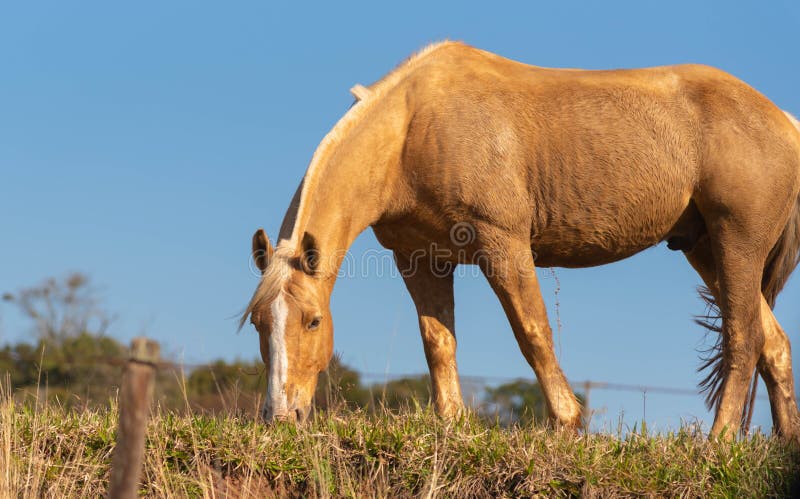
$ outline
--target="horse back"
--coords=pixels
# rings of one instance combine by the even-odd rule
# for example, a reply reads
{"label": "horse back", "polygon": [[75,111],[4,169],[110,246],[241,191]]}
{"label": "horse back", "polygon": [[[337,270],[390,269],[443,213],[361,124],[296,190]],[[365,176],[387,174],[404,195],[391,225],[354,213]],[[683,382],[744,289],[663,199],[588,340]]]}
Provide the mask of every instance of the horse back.
{"label": "horse back", "polygon": [[688,209],[709,167],[730,170],[729,178],[736,175],[735,158],[716,159],[714,149],[730,140],[730,126],[740,127],[756,150],[775,140],[770,136],[780,111],[758,92],[727,73],[707,66],[687,65],[628,70],[592,71],[542,68],[526,65],[462,45],[453,45],[407,78],[408,103],[411,108],[403,165],[411,189],[432,212],[448,214],[449,222],[477,220],[514,233],[530,233],[531,243],[542,260],[557,265],[582,266],[604,263],[626,257],[664,239]]}

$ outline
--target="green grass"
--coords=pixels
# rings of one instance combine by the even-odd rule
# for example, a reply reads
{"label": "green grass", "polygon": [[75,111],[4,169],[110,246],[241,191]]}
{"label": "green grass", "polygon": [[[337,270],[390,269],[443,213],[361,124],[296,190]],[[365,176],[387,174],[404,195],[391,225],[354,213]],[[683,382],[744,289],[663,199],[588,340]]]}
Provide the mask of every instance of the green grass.
{"label": "green grass", "polygon": [[[470,416],[454,423],[444,423],[426,409],[400,415],[386,413],[376,416],[358,412],[319,414],[301,428],[286,424],[267,426],[242,417],[206,417],[155,411],[149,425],[141,494],[157,497],[377,496],[435,496],[454,497],[477,496],[609,497],[626,496],[712,497],[782,497],[798,491],[800,455],[797,449],[775,438],[758,435],[736,442],[710,442],[693,426],[665,436],[630,433],[623,438],[607,434],[582,435],[538,428],[500,428]],[[70,411],[55,405],[21,405],[4,396],[0,408],[0,497],[97,497],[105,494],[114,444],[117,408]]]}

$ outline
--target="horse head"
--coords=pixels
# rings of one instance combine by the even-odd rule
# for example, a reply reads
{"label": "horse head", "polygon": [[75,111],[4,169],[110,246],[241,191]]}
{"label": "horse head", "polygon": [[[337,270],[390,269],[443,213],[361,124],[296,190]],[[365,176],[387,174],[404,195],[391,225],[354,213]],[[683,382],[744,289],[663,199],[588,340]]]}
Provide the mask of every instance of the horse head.
{"label": "horse head", "polygon": [[316,387],[319,373],[326,369],[332,355],[333,343],[333,326],[329,308],[330,284],[319,275],[319,254],[314,237],[306,233],[299,248],[293,248],[288,245],[274,249],[263,230],[259,229],[253,236],[253,258],[262,274],[261,281],[241,320],[242,325],[249,316],[259,335],[262,360],[268,368],[268,389],[260,414],[265,421],[279,420],[302,421],[308,416]]}

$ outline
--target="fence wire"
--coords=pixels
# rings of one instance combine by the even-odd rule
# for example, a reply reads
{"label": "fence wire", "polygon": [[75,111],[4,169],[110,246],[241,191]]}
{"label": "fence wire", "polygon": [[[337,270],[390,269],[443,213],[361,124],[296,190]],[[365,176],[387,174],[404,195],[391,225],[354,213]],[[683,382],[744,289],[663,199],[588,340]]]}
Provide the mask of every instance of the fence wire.
{"label": "fence wire", "polygon": [[[658,394],[684,396],[696,396],[701,394],[697,388],[688,388],[589,380],[569,380],[570,385],[576,390],[600,390],[622,392],[634,392],[644,394]],[[520,380],[534,382],[536,377],[487,376],[468,374],[461,374],[458,379],[463,383],[474,386],[485,387],[493,386]],[[364,371],[347,367],[358,375],[362,379],[378,385],[385,383],[407,379],[417,379],[428,375],[428,373],[383,373],[371,371]],[[196,370],[209,370],[213,371],[221,367],[220,362],[193,363],[170,361],[165,361],[156,362],[156,367],[160,370],[190,373]],[[61,365],[80,367],[91,367],[101,363],[106,365],[122,367],[128,359],[120,357],[92,357],[74,361],[66,361]],[[261,375],[265,373],[265,368],[259,365],[259,371],[251,372],[242,369],[243,374],[250,375]],[[763,394],[757,394],[756,400],[768,400],[767,396]]]}

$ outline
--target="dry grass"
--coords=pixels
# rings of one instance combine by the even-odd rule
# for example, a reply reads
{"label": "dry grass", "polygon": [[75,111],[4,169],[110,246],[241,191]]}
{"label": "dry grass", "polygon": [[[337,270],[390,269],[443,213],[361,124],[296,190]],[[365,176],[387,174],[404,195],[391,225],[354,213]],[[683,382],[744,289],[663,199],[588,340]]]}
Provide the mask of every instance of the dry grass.
{"label": "dry grass", "polygon": [[[499,428],[470,416],[451,424],[444,424],[428,411],[418,410],[406,414],[373,416],[355,411],[316,416],[312,422],[299,428],[289,425],[264,426],[247,418],[191,416],[155,411],[149,425],[142,494],[154,497],[190,497],[351,496],[355,497],[436,496],[452,497],[477,496],[611,497],[626,496],[731,497],[789,496],[798,491],[799,451],[777,439],[759,435],[734,443],[711,443],[692,426],[672,434],[656,436],[631,431],[624,437],[606,434],[581,435],[537,428]],[[117,408],[80,411],[67,410],[55,405],[21,404],[3,395],[0,408],[0,497],[98,497],[105,494],[114,444]]]}

